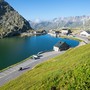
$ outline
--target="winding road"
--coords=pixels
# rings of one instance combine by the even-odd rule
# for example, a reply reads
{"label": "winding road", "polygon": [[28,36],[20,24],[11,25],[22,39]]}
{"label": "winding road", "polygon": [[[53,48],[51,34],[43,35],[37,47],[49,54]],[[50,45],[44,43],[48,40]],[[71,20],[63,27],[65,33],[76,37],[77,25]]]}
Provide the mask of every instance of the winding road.
{"label": "winding road", "polygon": [[[42,54],[42,56],[38,59],[30,59],[22,63],[12,67],[2,72],[0,72],[0,86],[1,86],[8,82],[9,81],[14,79],[21,75],[23,74],[21,73],[23,73],[34,68],[37,64],[41,63],[52,58],[56,56],[64,53],[65,51],[58,52],[52,51],[48,52],[46,52]],[[19,68],[22,67],[22,70],[19,71]]]}

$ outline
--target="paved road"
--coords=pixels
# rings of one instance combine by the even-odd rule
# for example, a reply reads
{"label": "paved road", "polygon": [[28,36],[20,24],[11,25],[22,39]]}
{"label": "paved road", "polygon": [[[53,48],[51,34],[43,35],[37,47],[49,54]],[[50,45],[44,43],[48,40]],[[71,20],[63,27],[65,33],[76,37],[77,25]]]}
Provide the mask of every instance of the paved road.
{"label": "paved road", "polygon": [[[2,72],[0,72],[0,86],[4,85],[4,84],[13,79],[14,79],[19,76],[23,74],[21,73],[23,73],[34,68],[36,65],[47,60],[56,56],[65,52],[65,51],[60,52],[50,51],[52,52],[47,52],[42,54],[42,58],[41,56],[40,59],[35,59],[37,60],[30,59],[24,62],[9,69]],[[23,69],[24,70],[18,71],[21,66]]]}

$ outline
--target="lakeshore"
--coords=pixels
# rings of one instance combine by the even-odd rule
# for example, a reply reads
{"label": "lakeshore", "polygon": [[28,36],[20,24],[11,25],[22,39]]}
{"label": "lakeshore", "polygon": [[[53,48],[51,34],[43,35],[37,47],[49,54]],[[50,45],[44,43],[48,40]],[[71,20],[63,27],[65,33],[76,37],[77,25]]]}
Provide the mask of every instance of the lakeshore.
{"label": "lakeshore", "polygon": [[[16,64],[16,65],[11,67],[8,69],[4,71],[0,72],[0,86],[4,85],[5,83],[18,77],[24,73],[25,72],[32,69],[37,65],[50,59],[55,57],[56,56],[57,56],[64,53],[65,51],[56,52],[54,51],[48,51],[50,52],[45,52],[41,54],[40,58],[36,59],[26,59],[28,60],[21,62],[23,63]],[[87,43],[82,42],[81,41],[77,47],[82,46],[80,45],[84,45]],[[22,69],[20,72],[19,70],[21,66],[22,68]]]}
{"label": "lakeshore", "polygon": [[[34,68],[36,65],[46,61],[54,57],[64,53],[65,51],[58,52],[52,51],[48,52],[46,52],[41,54],[42,56],[38,59],[34,60],[36,59],[30,59],[26,61],[12,67],[2,72],[0,72],[0,86],[1,86],[10,81],[11,80],[12,80],[23,74],[25,72]],[[20,66],[21,67],[24,69],[21,71],[19,71]]]}
{"label": "lakeshore", "polygon": [[[35,68],[24,73],[19,77],[14,80],[12,80],[1,87],[0,86],[0,90],[11,90],[9,89],[14,90],[15,88],[15,90],[19,89],[17,90],[23,89],[28,90],[26,89],[33,90],[51,90],[50,88],[54,86],[58,89],[63,89],[68,90],[67,84],[72,87],[69,87],[69,89],[72,89],[73,84],[76,87],[74,88],[75,90],[78,88],[76,86],[80,85],[80,87],[78,87],[79,90],[80,88],[84,90],[85,89],[89,89],[90,83],[89,85],[89,81],[90,69],[89,71],[90,63],[90,58],[89,60],[90,54],[89,56],[90,52],[89,50],[90,48],[90,44],[88,44],[77,48],[71,49],[64,53],[64,54],[56,56],[56,57],[49,60],[43,63],[36,66]],[[68,82],[69,80],[69,83],[66,84],[66,82]],[[84,83],[87,82],[85,85],[82,83]],[[83,88],[83,84],[84,86],[85,88]],[[73,81],[72,79],[73,77]],[[57,81],[58,79],[58,83]]]}
{"label": "lakeshore", "polygon": [[36,54],[41,51],[48,51],[53,50],[53,46],[59,41],[63,41],[68,43],[71,47],[76,47],[79,43],[79,42],[75,40],[65,39],[57,37],[58,38],[54,37],[53,37],[47,34],[47,35],[34,36],[30,37],[24,37],[20,38],[22,37],[18,37],[8,38],[0,39],[0,70],[1,70],[17,63],[20,62],[33,55]]}
{"label": "lakeshore", "polygon": [[32,0],[23,2],[24,0],[21,3],[20,1],[14,2],[10,0],[0,0],[0,90],[89,90],[90,88],[90,34],[90,15],[86,15],[88,14],[90,5],[89,6],[90,1],[85,2],[81,1],[63,1],[65,0],[59,1],[51,0],[41,1],[37,0],[37,1]]}

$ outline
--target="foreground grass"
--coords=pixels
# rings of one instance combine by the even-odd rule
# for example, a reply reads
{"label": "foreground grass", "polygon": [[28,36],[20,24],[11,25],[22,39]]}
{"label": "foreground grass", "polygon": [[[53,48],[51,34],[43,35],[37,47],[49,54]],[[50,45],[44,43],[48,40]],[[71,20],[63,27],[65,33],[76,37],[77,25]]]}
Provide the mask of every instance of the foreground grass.
{"label": "foreground grass", "polygon": [[76,48],[68,50],[65,54],[58,56],[48,61],[38,65],[32,70],[27,72],[21,76],[16,79],[12,81],[11,81],[0,88],[0,90],[50,90],[52,86],[54,86],[58,89],[56,90],[90,90],[90,44]]}

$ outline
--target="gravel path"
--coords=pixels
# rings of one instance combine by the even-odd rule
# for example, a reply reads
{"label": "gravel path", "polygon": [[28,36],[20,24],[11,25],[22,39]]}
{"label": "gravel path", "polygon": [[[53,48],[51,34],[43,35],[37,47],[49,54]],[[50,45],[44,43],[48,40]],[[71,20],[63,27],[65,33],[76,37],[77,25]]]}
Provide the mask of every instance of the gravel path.
{"label": "gravel path", "polygon": [[[30,59],[22,63],[8,69],[2,72],[0,72],[0,86],[1,86],[8,82],[9,81],[14,79],[21,75],[23,74],[21,73],[23,73],[34,68],[36,65],[45,61],[56,56],[64,53],[65,51],[60,52],[50,51],[51,52],[47,52],[43,53],[41,57],[39,58],[41,59],[35,59],[37,60],[31,59]],[[19,71],[20,66],[21,68],[22,66],[23,70]]]}

